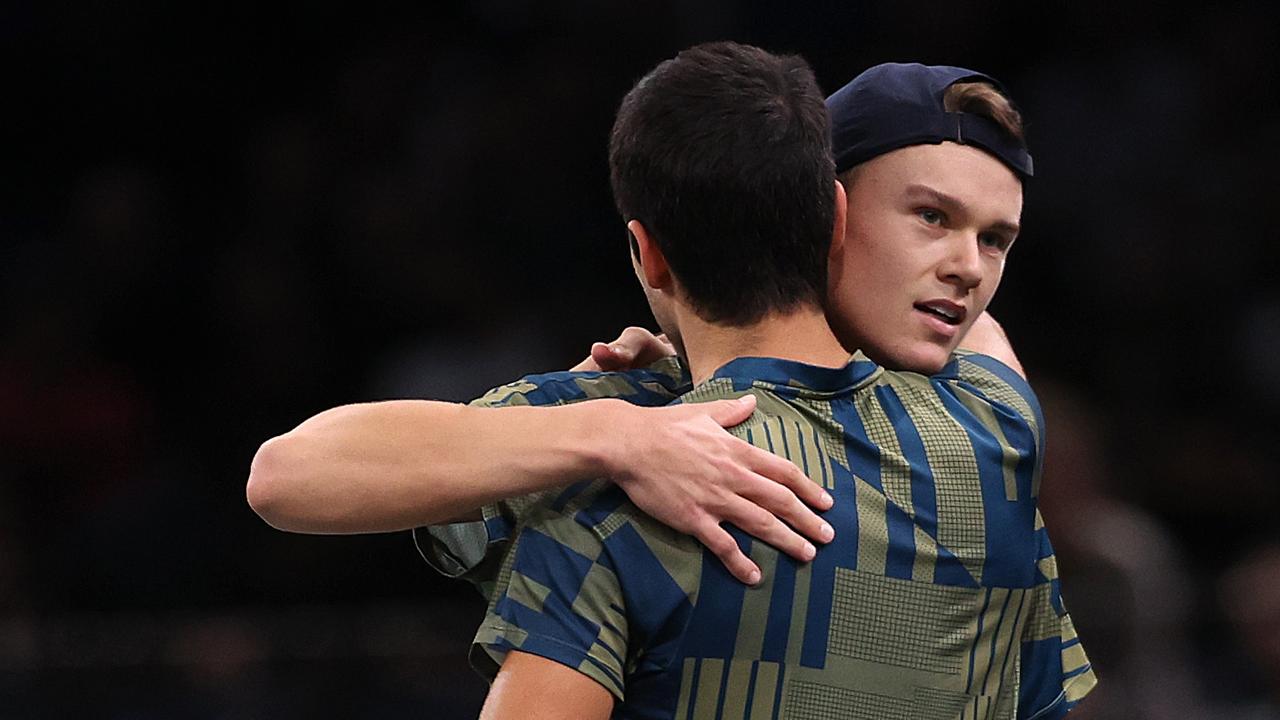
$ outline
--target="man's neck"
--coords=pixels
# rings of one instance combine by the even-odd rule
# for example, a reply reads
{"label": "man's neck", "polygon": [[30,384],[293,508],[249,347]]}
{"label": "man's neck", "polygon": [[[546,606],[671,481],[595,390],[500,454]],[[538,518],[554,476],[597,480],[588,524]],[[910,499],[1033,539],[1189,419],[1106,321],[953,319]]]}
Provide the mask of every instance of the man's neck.
{"label": "man's neck", "polygon": [[681,338],[693,383],[700,383],[711,377],[718,368],[739,357],[761,357],[791,360],[824,367],[842,367],[848,362],[850,355],[835,338],[820,308],[805,306],[786,314],[773,314],[754,324],[740,327],[732,327],[705,322],[686,307],[678,309]]}

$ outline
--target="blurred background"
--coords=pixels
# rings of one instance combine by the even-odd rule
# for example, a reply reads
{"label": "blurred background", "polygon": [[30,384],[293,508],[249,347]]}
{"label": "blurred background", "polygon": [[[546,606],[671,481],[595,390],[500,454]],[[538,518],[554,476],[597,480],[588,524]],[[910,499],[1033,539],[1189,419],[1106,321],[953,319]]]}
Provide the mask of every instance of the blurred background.
{"label": "blurred background", "polygon": [[407,536],[295,537],[268,529],[243,501],[249,462],[259,443],[333,404],[397,397],[468,398],[526,373],[567,367],[627,324],[651,324],[608,193],[605,141],[619,99],[653,64],[698,41],[729,38],[806,56],[828,93],[873,63],[908,60],[974,66],[1001,79],[1024,110],[1038,174],[1028,189],[1023,232],[993,311],[1013,340],[1046,407],[1050,450],[1042,503],[1058,548],[1067,601],[1102,682],[1073,718],[1280,718],[1280,442],[1280,224],[1274,222],[1280,112],[1280,12],[1269,2],[1229,2],[1182,13],[1125,0],[1054,3],[753,2],[737,1],[616,3],[489,0],[398,9],[360,6],[7,2],[0,5],[3,92],[0,219],[0,718],[473,718],[486,688],[466,667],[465,648],[484,608],[472,589],[434,577]]}

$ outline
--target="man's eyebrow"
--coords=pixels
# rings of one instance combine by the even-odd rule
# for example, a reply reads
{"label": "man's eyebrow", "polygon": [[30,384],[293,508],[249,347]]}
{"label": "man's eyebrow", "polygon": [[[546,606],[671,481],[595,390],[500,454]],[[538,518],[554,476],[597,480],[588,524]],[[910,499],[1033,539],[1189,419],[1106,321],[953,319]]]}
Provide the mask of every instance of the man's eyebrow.
{"label": "man's eyebrow", "polygon": [[[906,187],[906,195],[913,197],[919,197],[927,200],[944,208],[952,208],[967,212],[967,207],[960,199],[923,184],[911,184]],[[1007,234],[1011,237],[1016,237],[1020,231],[1020,224],[1005,220],[998,220],[990,225],[989,229]]]}

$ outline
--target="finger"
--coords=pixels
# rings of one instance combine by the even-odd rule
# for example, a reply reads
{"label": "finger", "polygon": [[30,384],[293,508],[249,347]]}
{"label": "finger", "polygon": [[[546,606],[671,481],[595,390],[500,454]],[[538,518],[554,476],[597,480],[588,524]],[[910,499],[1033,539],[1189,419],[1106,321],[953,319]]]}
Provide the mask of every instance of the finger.
{"label": "finger", "polygon": [[626,368],[626,361],[618,356],[613,347],[605,343],[597,342],[592,345],[591,352],[591,358],[597,366],[600,371],[614,371]]}
{"label": "finger", "polygon": [[570,372],[598,372],[602,370],[595,358],[593,353],[576,365],[570,368]]}
{"label": "finger", "polygon": [[652,335],[648,330],[637,326],[629,326],[622,331],[617,339],[610,344],[611,349],[621,357],[634,358],[644,349]]}
{"label": "finger", "polygon": [[755,537],[765,542],[801,562],[811,561],[816,554],[815,546],[764,508],[748,500],[739,498],[727,507],[725,519]]}
{"label": "finger", "polygon": [[823,510],[829,509],[833,504],[833,498],[822,486],[812,480],[790,460],[748,444],[752,449],[746,461],[748,466],[757,473],[787,488],[806,505]]}
{"label": "finger", "polygon": [[741,582],[750,585],[756,585],[760,580],[761,576],[759,568],[742,552],[736,541],[727,531],[712,519],[708,517],[695,533],[695,537],[717,557],[731,574]]}
{"label": "finger", "polygon": [[[800,500],[791,490],[764,477],[753,473],[738,490],[739,499],[750,504],[756,509],[778,522],[784,522],[789,526],[788,530],[803,536],[816,543],[828,543],[834,538],[834,528]],[[798,557],[788,549],[789,554]],[[789,548],[793,546],[778,546]]]}
{"label": "finger", "polygon": [[632,326],[625,329],[615,344],[615,349],[625,355],[631,363],[631,367],[644,367],[675,352],[669,349],[668,345],[660,341],[648,329]]}
{"label": "finger", "polygon": [[747,420],[756,409],[756,397],[750,393],[737,398],[730,400],[720,400],[708,403],[695,404],[691,406],[706,411],[711,418],[723,427],[733,427]]}
{"label": "finger", "polygon": [[641,329],[641,332],[634,334],[637,341],[633,346],[635,350],[635,362],[637,366],[646,366],[675,354],[674,346],[663,338],[654,335],[647,330]]}

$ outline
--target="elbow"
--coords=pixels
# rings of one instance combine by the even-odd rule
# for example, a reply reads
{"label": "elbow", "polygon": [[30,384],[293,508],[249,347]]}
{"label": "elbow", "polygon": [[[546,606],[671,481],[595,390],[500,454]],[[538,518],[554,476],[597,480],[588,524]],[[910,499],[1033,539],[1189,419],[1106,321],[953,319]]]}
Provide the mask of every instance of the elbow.
{"label": "elbow", "polygon": [[252,460],[246,490],[246,498],[250,506],[259,517],[274,528],[289,531],[304,531],[290,520],[297,514],[290,501],[299,495],[294,469],[297,461],[297,439],[287,434],[269,439],[260,446]]}

